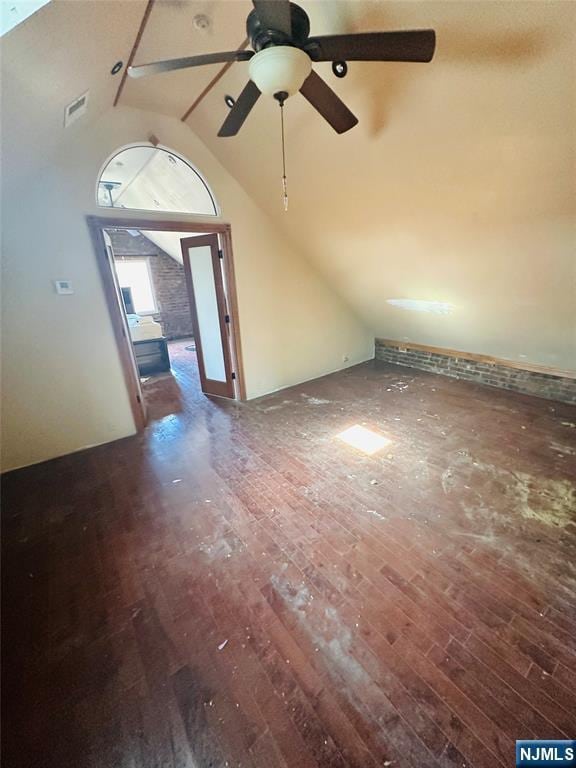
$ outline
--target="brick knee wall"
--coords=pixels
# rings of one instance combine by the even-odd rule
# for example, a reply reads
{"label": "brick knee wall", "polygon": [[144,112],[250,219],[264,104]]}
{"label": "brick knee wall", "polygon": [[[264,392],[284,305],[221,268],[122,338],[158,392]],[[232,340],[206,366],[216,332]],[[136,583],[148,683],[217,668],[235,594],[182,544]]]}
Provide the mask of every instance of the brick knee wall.
{"label": "brick knee wall", "polygon": [[483,362],[449,353],[443,354],[423,349],[415,349],[376,338],[375,355],[377,360],[420,369],[465,380],[567,403],[576,405],[576,379],[525,370],[499,363]]}

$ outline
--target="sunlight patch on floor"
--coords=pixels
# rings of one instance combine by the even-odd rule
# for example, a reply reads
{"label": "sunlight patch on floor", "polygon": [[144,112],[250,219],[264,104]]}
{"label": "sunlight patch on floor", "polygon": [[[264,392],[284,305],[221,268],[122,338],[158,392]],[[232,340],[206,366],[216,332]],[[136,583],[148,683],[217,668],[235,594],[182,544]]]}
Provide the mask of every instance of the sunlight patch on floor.
{"label": "sunlight patch on floor", "polygon": [[365,427],[357,424],[339,433],[336,437],[351,446],[369,455],[374,454],[390,443],[390,439]]}

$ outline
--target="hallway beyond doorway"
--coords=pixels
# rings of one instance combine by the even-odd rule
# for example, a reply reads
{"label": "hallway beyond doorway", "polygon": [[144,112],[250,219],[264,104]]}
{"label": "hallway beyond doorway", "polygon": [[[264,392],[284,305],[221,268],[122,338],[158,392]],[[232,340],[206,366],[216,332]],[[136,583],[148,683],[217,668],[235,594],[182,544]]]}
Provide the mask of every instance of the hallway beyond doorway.
{"label": "hallway beyond doorway", "polygon": [[197,403],[205,398],[201,390],[194,339],[191,337],[167,342],[171,371],[154,375],[141,377],[141,384],[146,403],[149,422],[155,422],[168,416],[185,412],[194,407]]}

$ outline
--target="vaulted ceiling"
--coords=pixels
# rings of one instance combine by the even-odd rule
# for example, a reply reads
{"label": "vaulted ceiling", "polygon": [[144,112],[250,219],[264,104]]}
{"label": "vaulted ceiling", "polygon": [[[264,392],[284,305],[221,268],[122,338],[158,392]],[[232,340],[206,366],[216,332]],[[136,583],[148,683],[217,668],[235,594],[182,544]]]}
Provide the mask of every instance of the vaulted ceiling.
{"label": "vaulted ceiling", "polygon": [[[234,64],[185,120],[281,229],[315,264],[377,334],[516,357],[542,358],[568,366],[573,350],[572,308],[574,181],[576,98],[574,87],[576,4],[560,2],[385,2],[302,0],[314,34],[429,27],[437,30],[437,52],[432,64],[351,63],[346,78],[336,79],[327,63],[314,66],[359,118],[359,125],[339,137],[300,95],[286,104],[289,212],[282,210],[279,110],[272,100],[260,99],[237,138],[219,139],[216,134],[227,113],[223,95],[237,96],[248,78],[246,63]],[[61,125],[64,105],[90,88],[90,114],[98,114],[111,106],[121,77],[108,74],[115,61],[128,57],[147,3],[143,0],[53,1],[3,40],[4,102],[9,104],[8,132],[27,132],[31,143],[47,147],[65,139]],[[155,0],[134,63],[239,47],[244,42],[249,0]],[[119,103],[182,118],[222,67],[218,65],[127,81]],[[453,315],[423,315],[386,302],[397,298],[446,302],[454,306]],[[196,29],[193,18],[202,13],[210,19],[209,30]],[[9,162],[31,162],[26,152]]]}
{"label": "vaulted ceiling", "polygon": [[[2,116],[3,171],[12,178],[24,178],[40,163],[48,161],[56,148],[81,131],[88,120],[94,120],[112,106],[119,80],[109,73],[115,62],[128,56],[147,0],[132,0],[125,2],[112,0],[82,1],[53,0],[0,40]],[[90,90],[88,116],[64,131],[64,110],[67,105],[88,90]]]}

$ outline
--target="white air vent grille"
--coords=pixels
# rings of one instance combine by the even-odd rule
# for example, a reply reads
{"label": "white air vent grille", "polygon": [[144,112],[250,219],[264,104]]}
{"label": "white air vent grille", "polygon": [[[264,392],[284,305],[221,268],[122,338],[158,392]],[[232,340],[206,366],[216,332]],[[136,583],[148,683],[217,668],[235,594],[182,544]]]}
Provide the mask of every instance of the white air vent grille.
{"label": "white air vent grille", "polygon": [[66,107],[65,111],[64,126],[68,127],[82,116],[87,110],[89,92],[87,91]]}

